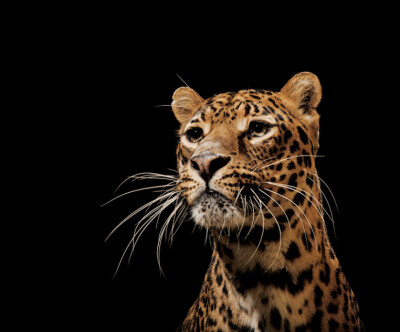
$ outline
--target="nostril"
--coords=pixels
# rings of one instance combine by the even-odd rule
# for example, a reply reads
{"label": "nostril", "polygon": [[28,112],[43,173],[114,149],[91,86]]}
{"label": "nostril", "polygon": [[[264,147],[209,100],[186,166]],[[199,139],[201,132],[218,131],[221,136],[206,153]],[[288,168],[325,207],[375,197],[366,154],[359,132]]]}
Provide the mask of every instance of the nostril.
{"label": "nostril", "polygon": [[209,174],[211,175],[228,164],[231,158],[229,157],[220,157],[210,161],[209,168]]}
{"label": "nostril", "polygon": [[191,165],[195,170],[200,171],[200,167],[199,166],[195,160],[191,160]]}

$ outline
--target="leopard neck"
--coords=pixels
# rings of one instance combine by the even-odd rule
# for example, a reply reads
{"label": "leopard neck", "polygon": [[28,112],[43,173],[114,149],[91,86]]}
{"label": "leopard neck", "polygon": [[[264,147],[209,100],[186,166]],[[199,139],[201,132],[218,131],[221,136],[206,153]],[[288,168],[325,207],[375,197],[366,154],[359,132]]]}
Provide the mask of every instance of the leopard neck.
{"label": "leopard neck", "polygon": [[[327,237],[321,210],[317,209],[317,205],[309,205],[304,202],[302,208],[304,213],[302,219],[299,214],[290,218],[276,218],[277,222],[268,228],[256,225],[250,229],[245,227],[239,232],[231,232],[214,233],[214,247],[213,256],[215,277],[218,285],[218,278],[222,278],[227,284],[222,286],[222,293],[230,294],[230,302],[246,314],[239,321],[247,321],[248,326],[274,326],[295,325],[303,320],[304,315],[307,310],[309,316],[318,315],[317,305],[319,304],[321,287],[315,282],[329,284],[333,287],[337,287],[338,278],[332,275],[342,273]],[[218,277],[217,270],[218,269],[223,277]]]}

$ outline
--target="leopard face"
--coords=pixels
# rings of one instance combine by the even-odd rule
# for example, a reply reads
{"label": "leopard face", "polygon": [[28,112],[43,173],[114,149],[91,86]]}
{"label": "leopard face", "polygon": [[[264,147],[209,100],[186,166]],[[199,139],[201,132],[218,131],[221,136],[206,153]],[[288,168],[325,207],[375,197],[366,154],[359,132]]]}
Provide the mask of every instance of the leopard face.
{"label": "leopard face", "polygon": [[193,218],[199,225],[209,228],[241,228],[245,226],[257,224],[267,227],[275,223],[277,216],[284,215],[286,219],[299,212],[292,205],[298,206],[308,194],[310,183],[315,170],[314,159],[318,146],[318,126],[319,116],[315,110],[321,97],[321,90],[318,79],[311,73],[303,73],[292,78],[281,91],[276,93],[263,90],[244,90],[234,93],[224,93],[204,100],[194,91],[188,88],[180,88],[174,93],[172,108],[181,125],[179,142],[177,152],[179,179],[177,189],[186,200],[191,209]]}

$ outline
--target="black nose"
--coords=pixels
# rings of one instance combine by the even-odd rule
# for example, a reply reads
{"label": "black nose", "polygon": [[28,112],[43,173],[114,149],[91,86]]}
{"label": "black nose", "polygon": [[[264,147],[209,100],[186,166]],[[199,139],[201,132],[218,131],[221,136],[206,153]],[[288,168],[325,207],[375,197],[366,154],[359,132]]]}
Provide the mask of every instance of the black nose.
{"label": "black nose", "polygon": [[199,174],[206,182],[209,181],[215,172],[227,165],[231,158],[229,157],[225,157],[214,154],[205,154],[191,158],[191,165]]}

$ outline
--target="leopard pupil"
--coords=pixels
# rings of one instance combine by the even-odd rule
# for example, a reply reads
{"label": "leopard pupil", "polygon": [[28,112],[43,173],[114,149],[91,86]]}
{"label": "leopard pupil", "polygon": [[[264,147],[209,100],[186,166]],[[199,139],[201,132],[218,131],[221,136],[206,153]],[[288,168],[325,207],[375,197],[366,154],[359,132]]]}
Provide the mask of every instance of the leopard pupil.
{"label": "leopard pupil", "polygon": [[201,136],[201,130],[198,128],[196,128],[192,130],[190,134],[191,134],[192,138],[197,139]]}

